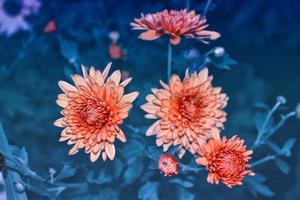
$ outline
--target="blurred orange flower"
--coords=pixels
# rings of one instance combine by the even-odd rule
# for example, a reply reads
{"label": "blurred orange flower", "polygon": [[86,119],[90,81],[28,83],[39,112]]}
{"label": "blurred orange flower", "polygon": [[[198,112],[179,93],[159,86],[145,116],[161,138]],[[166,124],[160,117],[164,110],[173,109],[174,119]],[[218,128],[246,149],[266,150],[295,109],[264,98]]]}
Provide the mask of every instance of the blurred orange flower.
{"label": "blurred orange flower", "polygon": [[176,75],[171,76],[169,86],[161,81],[162,89],[152,89],[153,94],[146,96],[147,103],[141,106],[142,109],[148,113],[144,117],[151,119],[158,119],[146,132],[146,136],[156,135],[156,142],[157,146],[163,146],[164,151],[167,151],[171,145],[179,145],[179,157],[181,158],[187,150],[194,154],[199,147],[204,144],[207,139],[219,136],[219,129],[223,127],[223,124],[226,120],[226,113],[222,110],[227,104],[228,98],[225,94],[221,94],[221,88],[211,86],[212,76],[208,76],[208,69],[206,68],[200,72],[189,75],[188,70],[183,81]]}
{"label": "blurred orange flower", "polygon": [[119,60],[123,58],[125,54],[124,50],[118,45],[113,43],[111,44],[110,45],[108,51],[109,55],[112,59]]}
{"label": "blurred orange flower", "polygon": [[125,136],[121,129],[118,127],[128,115],[128,113],[132,106],[132,102],[137,98],[139,92],[134,92],[124,95],[124,87],[132,80],[129,78],[120,83],[121,73],[119,70],[113,72],[111,76],[107,78],[112,63],[109,63],[102,73],[93,67],[91,67],[88,73],[85,67],[82,65],[83,77],[76,74],[72,76],[75,86],[72,85],[64,81],[59,81],[59,85],[63,92],[63,94],[58,94],[57,104],[63,108],[61,112],[63,117],[55,121],[53,125],[60,127],[64,127],[59,141],[64,141],[68,140],[68,145],[74,145],[69,152],[69,156],[77,153],[79,149],[84,148],[86,153],[90,153],[90,160],[95,163],[102,151],[102,159],[104,160],[108,159],[113,160],[115,156],[115,147],[114,142],[116,138],[125,143],[126,139]]}
{"label": "blurred orange flower", "polygon": [[158,38],[165,34],[169,35],[171,44],[175,45],[179,44],[181,40],[181,36],[189,38],[197,39],[205,42],[205,40],[214,40],[220,37],[220,34],[214,31],[205,30],[208,26],[205,18],[201,16],[196,14],[195,11],[188,11],[185,9],[183,10],[169,10],[171,11],[165,10],[152,14],[141,14],[141,18],[136,19],[131,24],[134,30],[146,30],[141,34],[140,34],[139,38],[145,40],[153,40]]}
{"label": "blurred orange flower", "polygon": [[222,182],[226,185],[231,188],[232,186],[241,185],[245,175],[255,176],[255,174],[247,168],[251,167],[247,162],[251,159],[250,155],[254,152],[251,150],[247,150],[244,144],[244,140],[240,140],[237,136],[235,136],[228,140],[225,136],[221,139],[213,139],[209,140],[207,144],[203,145],[198,151],[198,152],[201,157],[197,158],[196,161],[199,165],[205,165],[209,173],[207,179],[208,183],[217,183]]}
{"label": "blurred orange flower", "polygon": [[57,31],[57,29],[56,24],[54,20],[53,20],[49,22],[48,23],[45,27],[44,30],[45,33],[52,33]]}

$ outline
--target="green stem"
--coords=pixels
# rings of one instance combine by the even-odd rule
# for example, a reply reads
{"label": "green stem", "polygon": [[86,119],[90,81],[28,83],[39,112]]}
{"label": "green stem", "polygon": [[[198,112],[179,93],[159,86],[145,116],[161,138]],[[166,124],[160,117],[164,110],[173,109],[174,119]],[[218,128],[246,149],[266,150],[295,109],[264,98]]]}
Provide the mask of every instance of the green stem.
{"label": "green stem", "polygon": [[270,134],[268,134],[265,136],[264,136],[263,140],[266,140],[281,128],[285,123],[288,119],[296,115],[296,112],[295,111],[291,111],[293,112],[289,112],[288,114],[282,116],[281,120],[278,122],[279,123],[275,125],[274,128],[271,129],[269,133]]}
{"label": "green stem", "polygon": [[257,166],[268,161],[273,160],[278,156],[275,155],[269,155],[257,161],[250,164],[252,167]]}
{"label": "green stem", "polygon": [[203,13],[204,18],[205,17],[209,8],[212,1],[213,0],[207,0]]}
{"label": "green stem", "polygon": [[268,114],[262,126],[258,132],[257,138],[256,139],[252,148],[253,149],[260,145],[261,144],[261,140],[263,136],[266,132],[266,128],[271,118],[274,113],[278,108],[281,104],[281,102],[277,101],[276,103]]}
{"label": "green stem", "polygon": [[[18,183],[22,183],[22,181],[19,174],[17,172],[13,171],[10,169],[6,169],[6,172],[4,177],[5,185],[5,189],[7,197],[8,200],[27,200],[27,197],[25,192],[23,191],[17,192],[15,184]],[[0,152],[2,152],[6,154],[7,155],[11,156],[11,152],[9,144],[7,138],[5,134],[1,122],[0,125]]]}
{"label": "green stem", "polygon": [[168,48],[168,63],[166,64],[168,64],[167,68],[168,66],[167,71],[167,76],[168,80],[169,80],[171,76],[172,66],[172,47],[170,42],[169,41]]}

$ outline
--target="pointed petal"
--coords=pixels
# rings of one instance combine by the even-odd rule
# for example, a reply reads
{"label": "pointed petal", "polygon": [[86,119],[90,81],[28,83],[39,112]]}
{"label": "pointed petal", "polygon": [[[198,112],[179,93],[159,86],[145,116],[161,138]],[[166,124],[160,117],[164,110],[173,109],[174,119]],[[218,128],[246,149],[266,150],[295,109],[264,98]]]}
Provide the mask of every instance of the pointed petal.
{"label": "pointed petal", "polygon": [[115,148],[114,144],[110,144],[107,142],[106,144],[105,151],[110,160],[113,160],[115,156]]}
{"label": "pointed petal", "polygon": [[83,73],[83,77],[86,78],[87,76],[87,71],[85,66],[83,65],[81,65],[82,73]]}
{"label": "pointed petal", "polygon": [[126,138],[124,132],[120,129],[118,129],[117,132],[117,140],[118,138],[121,142],[125,143],[123,142],[126,142]]}
{"label": "pointed petal", "polygon": [[127,94],[123,96],[121,101],[130,102],[131,103],[138,97],[139,93],[140,92],[133,92],[128,94]]}
{"label": "pointed petal", "polygon": [[55,126],[60,127],[66,127],[64,125],[63,118],[64,120],[63,116],[62,118],[57,119],[54,123]]}
{"label": "pointed petal", "polygon": [[138,38],[144,40],[154,40],[160,37],[161,35],[162,34],[158,33],[154,30],[149,30],[147,31],[146,31],[140,34]]}
{"label": "pointed petal", "polygon": [[157,134],[157,133],[159,130],[159,128],[160,120],[157,120],[156,122],[151,125],[148,129],[146,133],[146,136],[151,136]]}
{"label": "pointed petal", "polygon": [[109,73],[110,67],[111,69],[112,62],[109,62],[111,63],[107,63],[109,64],[107,65],[102,73],[103,78],[104,82],[107,77]]}
{"label": "pointed petal", "polygon": [[120,70],[117,70],[113,72],[113,73],[110,77],[110,78],[117,86],[120,82],[121,78],[121,74]]}
{"label": "pointed petal", "polygon": [[90,158],[91,162],[95,162],[99,157],[101,152],[100,149],[98,152],[94,153],[93,151],[91,152],[90,153]]}
{"label": "pointed petal", "polygon": [[59,81],[58,84],[61,89],[64,93],[71,91],[72,92],[77,92],[77,91],[76,87],[64,81]]}
{"label": "pointed petal", "polygon": [[132,78],[131,77],[127,79],[120,83],[122,84],[119,84],[125,87],[131,82]]}

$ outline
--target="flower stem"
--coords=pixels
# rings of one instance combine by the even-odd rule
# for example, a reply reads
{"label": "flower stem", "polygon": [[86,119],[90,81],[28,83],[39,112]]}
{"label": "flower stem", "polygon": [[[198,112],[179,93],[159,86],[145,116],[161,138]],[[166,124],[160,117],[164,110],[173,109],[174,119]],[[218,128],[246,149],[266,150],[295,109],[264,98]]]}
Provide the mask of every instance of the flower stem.
{"label": "flower stem", "polygon": [[167,62],[168,66],[167,71],[167,76],[168,80],[169,80],[171,76],[172,66],[172,47],[170,42],[169,41],[168,48],[168,64]]}
{"label": "flower stem", "polygon": [[212,1],[213,0],[207,0],[203,13],[203,17],[205,17],[209,8]]}
{"label": "flower stem", "polygon": [[252,167],[257,166],[268,161],[273,160],[278,156],[275,155],[269,155],[257,161],[250,164]]}
{"label": "flower stem", "polygon": [[287,114],[282,116],[280,121],[272,128],[268,134],[264,136],[264,140],[266,140],[271,136],[283,126],[288,119],[296,115],[296,113],[297,112],[293,111],[288,113]]}
{"label": "flower stem", "polygon": [[186,9],[189,10],[190,8],[190,0],[186,0]]}
{"label": "flower stem", "polygon": [[260,145],[261,144],[261,140],[263,136],[266,132],[267,125],[268,125],[271,118],[274,113],[278,108],[281,104],[281,102],[277,101],[276,103],[271,110],[267,115],[266,119],[265,119],[263,124],[261,128],[258,130],[258,134],[256,139],[253,145],[252,149],[253,149]]}

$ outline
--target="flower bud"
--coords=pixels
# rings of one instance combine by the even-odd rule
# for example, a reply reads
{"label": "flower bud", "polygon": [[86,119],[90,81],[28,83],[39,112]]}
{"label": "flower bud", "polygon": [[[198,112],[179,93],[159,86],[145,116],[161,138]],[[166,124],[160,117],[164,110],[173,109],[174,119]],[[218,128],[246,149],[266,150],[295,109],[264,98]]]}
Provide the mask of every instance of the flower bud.
{"label": "flower bud", "polygon": [[179,171],[179,165],[178,161],[176,157],[170,154],[162,154],[158,162],[158,167],[160,171],[165,175],[163,176],[169,176],[178,175]]}
{"label": "flower bud", "polygon": [[24,183],[18,182],[16,183],[15,184],[15,188],[17,191],[17,192],[21,193],[25,191],[25,186],[22,184]]}
{"label": "flower bud", "polygon": [[278,96],[277,98],[277,102],[279,102],[281,104],[285,104],[287,101],[285,97],[283,96]]}
{"label": "flower bud", "polygon": [[225,49],[223,47],[219,46],[220,47],[216,47],[213,51],[214,56],[218,58],[223,56],[225,53]]}

